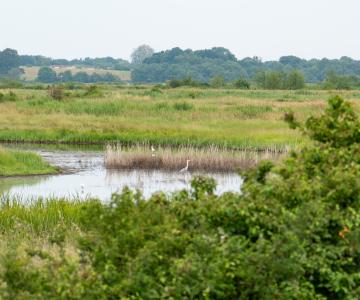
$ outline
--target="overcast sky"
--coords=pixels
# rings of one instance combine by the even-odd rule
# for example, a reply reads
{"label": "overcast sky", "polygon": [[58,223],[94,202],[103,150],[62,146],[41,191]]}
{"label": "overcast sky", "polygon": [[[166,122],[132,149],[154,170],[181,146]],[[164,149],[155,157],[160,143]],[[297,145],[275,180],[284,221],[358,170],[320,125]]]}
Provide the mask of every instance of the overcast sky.
{"label": "overcast sky", "polygon": [[110,56],[128,59],[133,49],[141,44],[148,44],[158,51],[175,47],[201,49],[222,46],[228,48],[239,58],[250,56],[259,56],[265,60],[276,59],[283,55],[295,55],[305,58],[338,58],[346,55],[360,60],[360,0],[355,0],[0,0],[0,49],[9,47],[16,49],[22,54],[40,54],[57,58],[72,58]]}

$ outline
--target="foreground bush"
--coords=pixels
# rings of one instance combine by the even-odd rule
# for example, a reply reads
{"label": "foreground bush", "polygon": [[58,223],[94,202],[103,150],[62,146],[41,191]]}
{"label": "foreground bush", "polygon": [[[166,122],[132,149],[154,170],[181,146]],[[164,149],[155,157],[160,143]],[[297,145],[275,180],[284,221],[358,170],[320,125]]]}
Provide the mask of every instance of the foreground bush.
{"label": "foreground bush", "polygon": [[191,192],[183,191],[168,197],[160,193],[146,200],[138,193],[125,189],[121,195],[114,195],[109,205],[94,201],[82,206],[74,226],[59,226],[49,230],[49,237],[44,237],[43,246],[38,252],[36,243],[8,245],[2,259],[0,293],[4,299],[243,299],[360,299],[360,150],[358,144],[360,137],[360,123],[352,108],[339,97],[331,98],[326,113],[317,118],[311,118],[303,125],[299,124],[290,113],[286,118],[292,127],[298,127],[313,140],[312,144],[298,153],[294,153],[278,167],[267,161],[244,175],[245,181],[241,195],[228,193],[221,196],[214,195],[215,182],[209,178],[198,177],[193,179]]}

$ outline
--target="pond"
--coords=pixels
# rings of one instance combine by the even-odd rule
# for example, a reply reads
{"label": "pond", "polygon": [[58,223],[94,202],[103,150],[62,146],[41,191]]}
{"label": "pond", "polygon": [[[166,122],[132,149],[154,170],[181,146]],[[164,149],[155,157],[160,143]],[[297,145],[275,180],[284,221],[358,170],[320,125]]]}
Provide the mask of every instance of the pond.
{"label": "pond", "polygon": [[190,183],[192,176],[199,174],[207,175],[213,177],[217,183],[217,194],[223,193],[228,191],[235,192],[240,192],[240,188],[242,184],[242,180],[238,174],[234,173],[194,173],[190,172],[183,174],[176,172],[166,172],[159,170],[107,170],[104,165],[104,153],[102,148],[73,148],[50,146],[22,145],[8,145],[4,146],[22,150],[30,150],[39,154],[47,161],[51,164],[59,167],[66,172],[57,175],[43,176],[9,177],[0,179],[0,194],[15,197],[22,201],[26,201],[35,200],[41,198],[55,198],[78,199],[98,198],[104,201],[108,201],[113,193],[120,192],[126,186],[134,190],[138,189],[141,190],[146,198],[158,191],[169,193],[184,189],[190,190]]}

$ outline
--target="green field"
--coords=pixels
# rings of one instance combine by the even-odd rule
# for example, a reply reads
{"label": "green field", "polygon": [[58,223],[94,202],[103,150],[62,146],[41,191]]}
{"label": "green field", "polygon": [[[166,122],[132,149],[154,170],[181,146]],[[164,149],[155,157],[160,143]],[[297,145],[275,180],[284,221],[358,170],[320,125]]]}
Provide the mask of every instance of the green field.
{"label": "green field", "polygon": [[[110,70],[97,68],[87,67],[65,66],[58,66],[54,67],[53,65],[52,69],[58,73],[64,72],[67,71],[71,71],[73,75],[80,72],[84,72],[90,75],[95,73],[101,75],[105,75],[103,74],[109,73],[115,76],[124,81],[130,81],[131,79],[131,71]],[[37,77],[40,67],[22,67],[25,73],[24,74],[22,79],[26,81],[35,81]]]}
{"label": "green field", "polygon": [[[86,86],[81,89],[63,91],[67,95],[63,100],[57,101],[49,97],[47,90],[23,89],[12,89],[16,96],[6,101],[8,90],[0,90],[5,95],[0,102],[0,140],[13,141],[80,143],[103,143],[107,142],[140,143],[148,142],[153,144],[172,145],[184,144],[197,146],[216,145],[231,148],[264,149],[281,149],[302,144],[305,139],[297,132],[290,130],[283,120],[284,113],[292,110],[301,121],[313,114],[318,114],[325,106],[326,100],[336,92],[315,90],[283,91],[272,91],[252,90],[246,91],[231,89],[205,89],[189,88],[167,89],[149,86],[100,86],[95,94],[87,93]],[[360,98],[360,93],[356,91],[335,91],[356,104]]]}

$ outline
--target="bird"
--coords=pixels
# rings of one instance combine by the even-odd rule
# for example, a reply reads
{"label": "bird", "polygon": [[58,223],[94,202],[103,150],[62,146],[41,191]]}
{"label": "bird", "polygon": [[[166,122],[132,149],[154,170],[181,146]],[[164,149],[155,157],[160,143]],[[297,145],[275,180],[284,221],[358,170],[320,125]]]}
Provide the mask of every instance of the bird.
{"label": "bird", "polygon": [[187,162],[186,167],[185,167],[178,172],[180,173],[184,173],[188,171],[189,164],[190,160],[187,160]]}
{"label": "bird", "polygon": [[155,156],[156,149],[152,146],[151,145],[152,157],[156,157]]}

